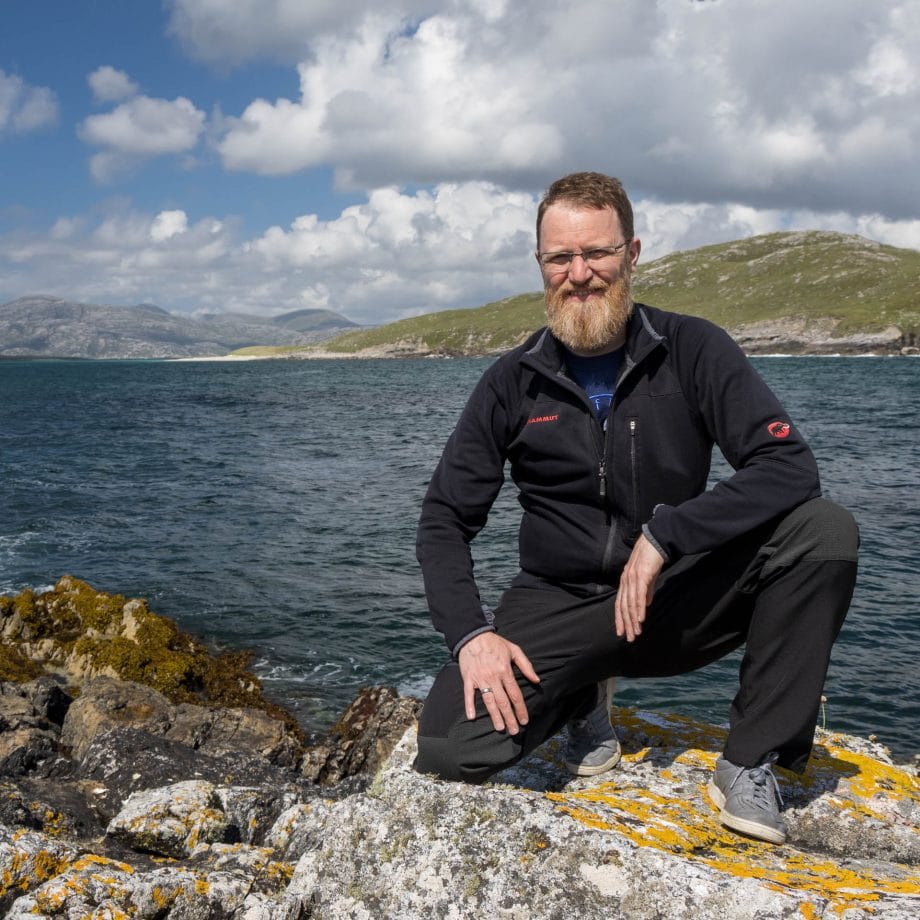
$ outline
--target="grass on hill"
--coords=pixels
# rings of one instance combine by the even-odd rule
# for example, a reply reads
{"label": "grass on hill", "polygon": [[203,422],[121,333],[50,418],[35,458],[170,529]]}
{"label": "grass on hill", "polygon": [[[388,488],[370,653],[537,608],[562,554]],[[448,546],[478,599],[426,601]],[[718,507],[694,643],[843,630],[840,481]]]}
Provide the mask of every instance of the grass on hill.
{"label": "grass on hill", "polygon": [[[835,335],[877,331],[895,324],[908,336],[920,334],[920,252],[880,244],[862,237],[823,231],[806,231],[769,234],[672,254],[638,268],[634,282],[634,297],[644,303],[709,319],[729,330],[760,321],[803,317],[809,322],[827,319],[836,321]],[[545,323],[542,291],[510,297],[478,308],[450,310],[404,319],[381,327],[344,333],[313,347],[272,349],[244,349],[237,354],[289,354],[316,351],[351,354],[368,349],[401,346],[409,352],[428,351],[444,354],[496,354],[516,345]]]}
{"label": "grass on hill", "polygon": [[636,298],[661,307],[705,317],[731,330],[744,323],[798,316],[814,319],[826,317],[838,320],[837,334],[879,330],[897,324],[905,332],[916,332],[920,319],[920,252],[883,245],[857,236],[813,231],[769,234],[666,256],[649,264],[637,277]]}
{"label": "grass on hill", "polygon": [[406,319],[372,329],[345,333],[323,343],[322,348],[327,351],[349,353],[365,349],[403,343],[407,346],[419,345],[448,354],[492,353],[501,351],[522,341],[532,332],[543,324],[543,293],[530,293],[515,296],[474,309],[455,309]]}

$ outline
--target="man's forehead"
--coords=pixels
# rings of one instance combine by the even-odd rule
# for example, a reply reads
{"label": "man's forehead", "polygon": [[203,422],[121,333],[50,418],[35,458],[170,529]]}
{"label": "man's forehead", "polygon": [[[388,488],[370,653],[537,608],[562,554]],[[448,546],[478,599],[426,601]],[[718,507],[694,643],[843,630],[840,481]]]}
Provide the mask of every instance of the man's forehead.
{"label": "man's forehead", "polygon": [[611,207],[601,209],[588,207],[580,204],[561,201],[549,206],[544,213],[541,224],[541,237],[544,241],[549,237],[579,233],[619,233],[620,225],[616,211]]}

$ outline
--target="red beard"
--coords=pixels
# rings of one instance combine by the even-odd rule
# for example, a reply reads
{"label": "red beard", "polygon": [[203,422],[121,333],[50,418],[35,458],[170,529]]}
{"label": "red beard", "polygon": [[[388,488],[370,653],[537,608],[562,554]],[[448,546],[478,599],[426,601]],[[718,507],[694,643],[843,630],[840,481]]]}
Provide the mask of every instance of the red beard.
{"label": "red beard", "polygon": [[[616,345],[622,336],[633,308],[630,290],[630,272],[626,270],[621,272],[613,282],[608,283],[595,279],[586,286],[578,287],[567,281],[554,291],[545,290],[545,301],[549,328],[560,341],[576,353],[603,353]],[[573,290],[585,290],[598,291],[602,296],[584,303],[566,298]]]}

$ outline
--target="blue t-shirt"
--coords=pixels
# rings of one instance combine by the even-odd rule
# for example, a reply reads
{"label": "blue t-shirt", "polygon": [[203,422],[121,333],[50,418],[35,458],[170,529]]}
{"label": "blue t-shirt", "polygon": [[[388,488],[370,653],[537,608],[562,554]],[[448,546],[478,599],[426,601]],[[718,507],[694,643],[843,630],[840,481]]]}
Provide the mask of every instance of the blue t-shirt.
{"label": "blue t-shirt", "polygon": [[587,394],[603,427],[606,428],[606,421],[616,387],[616,381],[623,361],[624,347],[598,356],[586,357],[577,355],[565,348],[566,365],[570,376]]}

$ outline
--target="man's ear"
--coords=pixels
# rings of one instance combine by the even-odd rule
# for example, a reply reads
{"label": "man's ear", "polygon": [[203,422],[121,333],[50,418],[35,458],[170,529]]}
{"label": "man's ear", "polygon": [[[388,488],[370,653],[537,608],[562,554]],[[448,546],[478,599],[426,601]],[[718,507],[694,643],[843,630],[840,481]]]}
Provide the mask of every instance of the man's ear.
{"label": "man's ear", "polygon": [[629,245],[629,259],[631,267],[634,268],[638,262],[641,249],[641,240],[638,238],[634,238]]}

